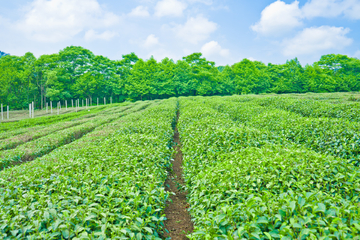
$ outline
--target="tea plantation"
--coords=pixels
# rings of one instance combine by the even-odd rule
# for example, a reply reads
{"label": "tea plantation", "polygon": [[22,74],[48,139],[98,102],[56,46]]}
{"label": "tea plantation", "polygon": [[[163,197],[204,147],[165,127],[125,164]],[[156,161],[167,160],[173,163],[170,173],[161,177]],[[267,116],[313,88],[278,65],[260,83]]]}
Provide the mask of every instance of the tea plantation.
{"label": "tea plantation", "polygon": [[172,193],[166,190],[165,186],[173,161],[175,128],[179,133],[183,160],[182,165],[184,184],[177,186],[187,192],[188,211],[195,231],[185,233],[188,239],[290,239],[360,239],[360,103],[343,99],[336,101],[332,98],[300,97],[296,95],[273,96],[269,95],[246,95],[242,96],[185,97],[107,105],[87,112],[71,113],[49,118],[45,117],[0,124],[0,239],[164,239],[164,233],[169,232],[164,223],[167,218],[164,211]]}

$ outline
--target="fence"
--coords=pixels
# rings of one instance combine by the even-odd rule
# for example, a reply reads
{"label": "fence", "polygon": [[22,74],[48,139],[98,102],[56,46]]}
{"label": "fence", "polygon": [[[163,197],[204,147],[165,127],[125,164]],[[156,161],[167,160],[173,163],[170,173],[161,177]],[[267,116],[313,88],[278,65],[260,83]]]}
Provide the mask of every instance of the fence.
{"label": "fence", "polygon": [[[102,102],[100,102],[98,97],[96,104],[93,103],[91,98],[81,99],[82,106],[80,106],[80,99],[71,99],[71,108],[68,104],[68,100],[60,101],[56,102],[56,109],[53,109],[53,101],[46,102],[44,109],[38,109],[35,111],[36,107],[34,102],[29,103],[29,110],[14,110],[10,111],[10,105],[5,106],[1,103],[1,111],[0,122],[5,122],[16,121],[28,118],[33,118],[37,117],[54,115],[55,114],[57,115],[65,113],[75,112],[97,106],[101,104],[106,105],[106,97],[104,97]],[[110,104],[114,103],[113,102],[112,97],[110,97]],[[65,105],[65,108],[60,107]]]}

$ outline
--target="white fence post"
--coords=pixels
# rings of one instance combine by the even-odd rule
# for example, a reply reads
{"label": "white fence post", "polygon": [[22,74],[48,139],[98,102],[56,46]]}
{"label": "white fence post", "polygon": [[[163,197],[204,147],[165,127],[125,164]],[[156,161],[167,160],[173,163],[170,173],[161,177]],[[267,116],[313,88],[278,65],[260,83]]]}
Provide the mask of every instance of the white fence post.
{"label": "white fence post", "polygon": [[3,104],[1,104],[1,119],[3,120],[4,119],[3,114]]}
{"label": "white fence post", "polygon": [[48,112],[48,102],[46,102],[46,115]]}
{"label": "white fence post", "polygon": [[34,102],[32,102],[32,118],[34,118]]}
{"label": "white fence post", "polygon": [[104,96],[104,105],[106,105],[106,98]]}
{"label": "white fence post", "polygon": [[110,97],[110,104],[112,104],[112,97]]}
{"label": "white fence post", "polygon": [[9,105],[7,105],[7,118],[9,121]]}
{"label": "white fence post", "polygon": [[32,118],[32,104],[29,104],[29,118]]}
{"label": "white fence post", "polygon": [[97,98],[97,107],[99,104],[99,98]]}

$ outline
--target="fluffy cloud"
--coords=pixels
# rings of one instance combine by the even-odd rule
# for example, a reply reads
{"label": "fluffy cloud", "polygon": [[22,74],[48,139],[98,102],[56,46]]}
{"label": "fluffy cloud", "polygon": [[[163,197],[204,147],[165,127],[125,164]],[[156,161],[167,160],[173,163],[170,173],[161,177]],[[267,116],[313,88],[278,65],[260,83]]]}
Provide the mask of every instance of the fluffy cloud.
{"label": "fluffy cloud", "polygon": [[148,13],[148,8],[143,6],[139,6],[135,8],[129,13],[129,16],[138,17],[146,17],[150,16],[149,11]]}
{"label": "fluffy cloud", "polygon": [[290,4],[287,4],[281,0],[277,0],[268,6],[262,11],[260,21],[254,25],[251,26],[252,30],[263,35],[272,35],[277,36],[287,32],[297,27],[301,26],[304,19],[310,19],[316,17],[336,17],[342,15],[351,19],[360,19],[360,0],[311,0],[305,4],[302,8],[299,8],[299,3],[297,0]]}
{"label": "fluffy cloud", "polygon": [[[49,42],[57,42],[69,39],[87,29],[88,29],[109,27],[119,22],[119,17],[111,12],[105,11],[96,0],[34,0],[31,4],[23,19],[18,24],[18,28],[28,34],[30,38],[40,41]],[[90,32],[87,36],[95,35],[95,33]],[[103,37],[108,34],[107,32]]]}
{"label": "fluffy cloud", "polygon": [[150,58],[151,56],[158,61],[160,61],[167,57],[167,58],[175,60],[180,59],[182,58],[179,56],[178,56],[171,51],[167,51],[166,49],[160,48],[159,49],[155,49],[151,50],[151,51],[147,56],[147,58]]}
{"label": "fluffy cloud", "polygon": [[321,17],[336,17],[340,15],[343,15],[349,18],[354,19],[360,19],[360,0],[312,0],[307,2],[302,9],[304,16],[308,18]]}
{"label": "fluffy cloud", "polygon": [[354,55],[354,57],[360,59],[360,50],[358,50]]}
{"label": "fluffy cloud", "polygon": [[111,40],[114,36],[118,35],[115,32],[111,31],[105,31],[101,33],[98,33],[92,29],[85,33],[85,39],[89,41],[92,40]]}
{"label": "fluffy cloud", "polygon": [[214,41],[210,41],[202,46],[201,51],[205,57],[218,56],[224,57],[228,57],[230,53],[228,49],[224,49],[220,46],[218,42]]}
{"label": "fluffy cloud", "polygon": [[213,0],[188,0],[188,2],[192,4],[195,3],[201,3],[207,5],[212,5],[213,4]]}
{"label": "fluffy cloud", "polygon": [[183,15],[183,11],[187,8],[187,4],[186,4],[183,2],[176,0],[162,0],[158,2],[155,7],[155,16],[159,17],[168,16],[173,16],[178,17]]}
{"label": "fluffy cloud", "polygon": [[283,53],[285,56],[292,57],[300,55],[304,55],[326,51],[336,49],[342,49],[347,46],[351,45],[353,40],[345,36],[350,31],[348,28],[336,27],[324,26],[319,27],[314,27],[305,29],[294,37],[294,38],[286,40],[283,43],[284,46]]}
{"label": "fluffy cloud", "polygon": [[194,17],[189,18],[184,25],[179,25],[175,26],[174,30],[178,38],[180,38],[185,41],[193,44],[197,44],[199,42],[207,39],[210,35],[212,33],[217,29],[217,24],[208,20],[208,19],[202,16],[201,16]]}
{"label": "fluffy cloud", "polygon": [[262,12],[260,21],[251,27],[253,31],[257,32],[264,35],[280,35],[291,30],[296,27],[298,27],[302,25],[301,19],[303,14],[299,8],[299,3],[300,2],[296,1],[290,4],[286,4],[285,2],[278,0],[265,8]]}
{"label": "fluffy cloud", "polygon": [[154,34],[150,34],[152,35],[149,35],[145,41],[144,40],[143,46],[146,48],[152,47],[159,44],[159,41],[157,37],[156,38]]}

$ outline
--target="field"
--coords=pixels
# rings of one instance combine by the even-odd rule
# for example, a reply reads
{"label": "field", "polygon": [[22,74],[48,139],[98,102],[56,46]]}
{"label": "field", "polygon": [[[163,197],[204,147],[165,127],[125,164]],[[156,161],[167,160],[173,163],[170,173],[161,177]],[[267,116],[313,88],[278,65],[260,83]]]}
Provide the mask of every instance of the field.
{"label": "field", "polygon": [[[57,106],[53,106],[52,113],[50,107],[48,107],[47,111],[45,106],[43,109],[35,109],[34,112],[34,116],[37,117],[53,117],[59,115],[73,113],[83,111],[93,110],[96,108],[100,108],[104,107],[104,105],[94,106],[88,106],[88,107],[80,105],[77,109],[74,105],[74,107],[71,107],[70,104],[68,108],[62,106],[58,113]],[[6,106],[4,106],[3,113],[3,120],[0,115],[0,123],[3,122],[15,122],[20,120],[29,119],[29,109],[21,110],[12,110],[10,107],[9,114],[9,119],[7,119],[7,111]]]}
{"label": "field", "polygon": [[358,93],[335,93],[330,94],[246,95],[239,96],[189,97],[106,105],[86,111],[28,119],[0,124],[0,239],[230,239],[360,239],[360,98]]}

